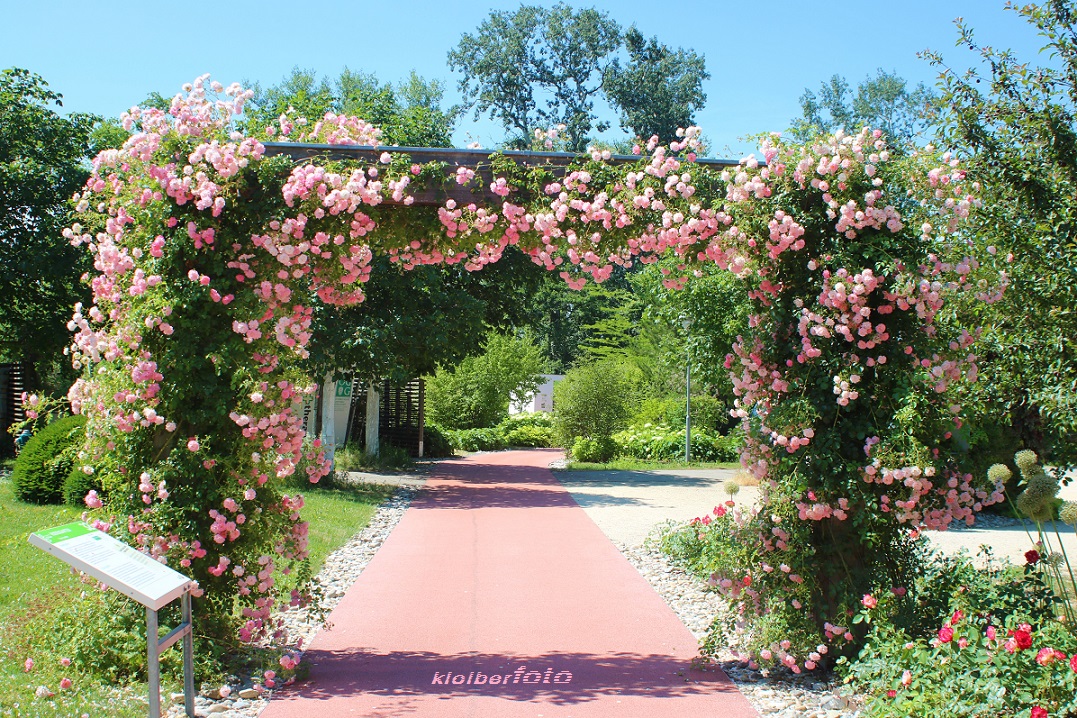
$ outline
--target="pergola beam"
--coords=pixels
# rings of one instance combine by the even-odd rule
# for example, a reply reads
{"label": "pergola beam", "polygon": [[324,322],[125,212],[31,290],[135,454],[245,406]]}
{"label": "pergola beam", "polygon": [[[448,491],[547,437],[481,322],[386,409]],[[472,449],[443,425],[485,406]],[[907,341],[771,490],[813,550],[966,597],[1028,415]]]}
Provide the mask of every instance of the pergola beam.
{"label": "pergola beam", "polygon": [[[414,205],[425,206],[442,205],[449,197],[464,205],[474,202],[501,202],[501,198],[489,191],[488,184],[493,180],[488,159],[495,152],[486,149],[434,148],[383,146],[312,144],[281,142],[263,142],[266,156],[287,156],[297,162],[311,160],[345,161],[354,160],[376,165],[382,153],[409,155],[415,164],[442,162],[452,167],[466,167],[476,171],[476,175],[482,178],[482,190],[452,184],[432,189],[418,189],[412,193]],[[525,167],[548,167],[557,174],[573,162],[581,159],[581,155],[564,152],[542,152],[522,150],[504,150],[500,153]],[[737,161],[720,159],[696,159],[693,164],[719,168],[737,166]],[[615,164],[627,164],[639,162],[642,157],[634,155],[613,155],[609,161]],[[398,204],[387,199],[385,204]]]}

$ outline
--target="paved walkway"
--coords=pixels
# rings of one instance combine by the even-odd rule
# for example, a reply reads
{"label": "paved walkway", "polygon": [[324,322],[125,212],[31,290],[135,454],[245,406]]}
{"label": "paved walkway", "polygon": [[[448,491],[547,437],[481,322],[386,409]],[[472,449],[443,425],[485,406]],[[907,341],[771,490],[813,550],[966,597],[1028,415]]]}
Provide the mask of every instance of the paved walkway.
{"label": "paved walkway", "polygon": [[306,655],[312,666],[310,680],[274,698],[262,718],[361,716],[466,716],[474,718],[660,717],[690,715],[750,718],[757,715],[723,673],[691,670],[690,662],[698,650],[690,633],[546,468],[558,451],[537,450],[483,454],[440,464],[398,526],[331,616],[334,627],[316,637]]}
{"label": "paved walkway", "polygon": [[[725,482],[740,472],[726,469],[664,469],[649,471],[557,471],[556,476],[593,520],[613,542],[638,547],[657,524],[669,520],[684,522],[708,512],[712,507],[729,499],[724,490]],[[989,519],[970,528],[962,525],[943,532],[931,531],[924,533],[934,546],[947,553],[966,550],[976,559],[981,545],[991,547],[994,557],[1022,566],[1025,552],[1033,548],[1036,538],[1035,528],[1029,523],[1002,523]],[[1077,534],[1073,528],[1057,522],[1065,552],[1072,559],[1077,559]],[[750,506],[758,502],[759,490],[753,487],[742,487],[734,499],[741,505]],[[1077,480],[1060,489],[1059,496],[1066,500],[1077,500]],[[1048,525],[1049,540],[1058,551],[1057,539],[1053,526]]]}

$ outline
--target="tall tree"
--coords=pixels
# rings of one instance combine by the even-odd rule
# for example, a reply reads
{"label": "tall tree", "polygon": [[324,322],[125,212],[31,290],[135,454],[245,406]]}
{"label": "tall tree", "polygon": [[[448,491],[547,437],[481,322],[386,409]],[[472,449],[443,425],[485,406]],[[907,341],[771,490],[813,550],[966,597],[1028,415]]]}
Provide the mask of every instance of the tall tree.
{"label": "tall tree", "polygon": [[55,391],[64,390],[62,351],[71,339],[65,325],[70,320],[74,303],[88,299],[88,291],[79,283],[80,274],[90,268],[87,254],[64,239],[63,230],[71,223],[71,197],[86,181],[97,117],[84,114],[59,115],[63,96],[51,90],[41,76],[15,67],[0,72],[0,274],[5,278],[0,284],[0,355],[4,360],[28,362],[32,369],[30,386]]}
{"label": "tall tree", "polygon": [[625,33],[624,41],[629,60],[623,66],[618,58],[614,59],[607,71],[604,83],[608,95],[621,114],[622,127],[636,136],[646,139],[656,134],[662,143],[674,142],[676,128],[685,128],[693,124],[695,112],[704,106],[706,98],[702,85],[711,76],[706,71],[704,58],[692,51],[679,48],[674,50],[658,42],[657,36],[647,40],[634,26]]}
{"label": "tall tree", "polygon": [[930,124],[931,109],[936,98],[933,92],[922,83],[910,89],[906,81],[894,73],[888,73],[879,68],[874,78],[868,77],[858,85],[854,95],[847,80],[836,74],[827,82],[821,84],[818,93],[806,89],[800,99],[803,114],[793,121],[792,134],[802,141],[841,129],[851,133],[858,132],[864,125],[883,130],[894,146],[911,143],[926,131]]}
{"label": "tall tree", "polygon": [[316,304],[315,332],[310,345],[312,371],[319,377],[327,370],[345,369],[365,382],[386,379],[401,384],[415,377],[434,373],[438,367],[452,366],[482,351],[489,328],[504,330],[523,323],[527,298],[541,279],[540,269],[515,250],[506,252],[500,261],[480,273],[470,273],[459,266],[420,266],[405,272],[385,259],[378,260],[364,289],[367,295],[365,302],[347,308]]}
{"label": "tall tree", "polygon": [[582,151],[586,147],[591,129],[602,131],[609,125],[596,122],[593,113],[595,99],[601,90],[603,73],[621,42],[619,25],[605,14],[593,9],[574,11],[562,2],[549,9],[524,4],[515,12],[494,11],[479,27],[475,35],[465,33],[456,49],[449,52],[449,66],[465,75],[459,85],[466,102],[475,104],[476,117],[485,112],[501,121],[519,143],[526,144],[534,128],[564,124],[571,151]]}
{"label": "tall tree", "polygon": [[[576,11],[561,2],[548,9],[524,4],[515,12],[495,11],[481,23],[475,34],[465,33],[457,47],[449,53],[449,66],[463,74],[459,86],[466,103],[474,107],[476,118],[484,113],[501,122],[510,134],[509,145],[527,146],[534,130],[564,125],[563,136],[570,151],[581,152],[590,144],[592,131],[602,132],[610,126],[596,117],[596,102],[606,102],[620,110],[623,125],[638,135],[672,138],[677,126],[687,126],[705,99],[701,87],[707,76],[702,56],[680,49],[674,51],[654,39],[646,40],[634,27],[623,35],[619,24],[604,13],[589,7]],[[627,60],[623,65],[617,53],[627,50]]]}
{"label": "tall tree", "polygon": [[1052,0],[1038,4],[1007,7],[1039,30],[1052,63],[1038,68],[1019,60],[1010,51],[977,45],[971,28],[959,21],[960,45],[980,56],[987,73],[974,69],[960,75],[949,69],[938,52],[925,54],[940,70],[942,131],[947,141],[972,159],[968,172],[983,186],[983,208],[973,215],[978,223],[970,237],[980,258],[1002,257],[1011,282],[1002,300],[988,307],[980,320],[986,324],[989,349],[984,357],[982,375],[991,379],[980,384],[988,413],[983,419],[1009,425],[1023,443],[1056,464],[1077,465],[1077,108],[1077,5],[1071,0]]}

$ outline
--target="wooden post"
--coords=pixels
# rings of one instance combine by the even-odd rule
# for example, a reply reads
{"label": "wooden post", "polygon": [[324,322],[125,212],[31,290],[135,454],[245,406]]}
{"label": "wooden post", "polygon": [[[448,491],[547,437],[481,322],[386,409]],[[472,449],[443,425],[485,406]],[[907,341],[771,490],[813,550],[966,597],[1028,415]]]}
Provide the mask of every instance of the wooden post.
{"label": "wooden post", "polygon": [[366,453],[375,456],[380,453],[380,394],[376,383],[372,383],[368,386],[366,409]]}

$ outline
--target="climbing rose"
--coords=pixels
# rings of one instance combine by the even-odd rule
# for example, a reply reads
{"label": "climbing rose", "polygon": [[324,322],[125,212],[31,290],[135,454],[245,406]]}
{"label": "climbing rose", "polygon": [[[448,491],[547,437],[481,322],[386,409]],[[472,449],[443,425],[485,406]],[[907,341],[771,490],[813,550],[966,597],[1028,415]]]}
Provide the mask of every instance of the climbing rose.
{"label": "climbing rose", "polygon": [[948,643],[952,641],[954,634],[954,632],[952,628],[948,626],[945,626],[939,630],[938,635],[939,640],[943,643]]}
{"label": "climbing rose", "polygon": [[869,609],[874,609],[877,605],[877,599],[873,595],[869,594],[865,594],[862,599],[861,602],[863,606]]}

